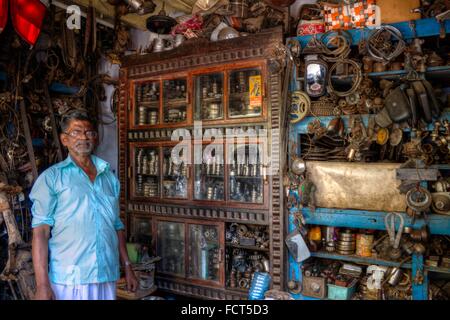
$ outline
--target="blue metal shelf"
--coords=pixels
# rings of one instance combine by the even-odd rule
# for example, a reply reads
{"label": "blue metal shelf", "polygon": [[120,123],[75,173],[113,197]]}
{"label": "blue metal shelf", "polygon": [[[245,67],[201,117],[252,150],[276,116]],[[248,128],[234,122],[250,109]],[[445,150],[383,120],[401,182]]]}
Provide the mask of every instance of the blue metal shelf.
{"label": "blue metal shelf", "polygon": [[[310,116],[303,119],[303,120],[293,126],[293,130],[295,134],[304,134],[308,133],[307,127],[310,122],[316,119],[320,120],[322,126],[327,127],[330,121],[334,119],[334,116],[320,116],[314,117]],[[446,119],[450,121],[450,110],[446,109],[440,116],[441,119]],[[366,127],[368,126],[369,117],[375,115],[361,115],[361,117],[363,122]],[[344,120],[345,128],[349,128],[349,124],[350,116],[346,115],[340,117]],[[435,125],[431,124],[427,126],[427,130],[433,130],[434,126]],[[405,131],[411,131],[408,127]]]}
{"label": "blue metal shelf", "polygon": [[[358,210],[318,208],[313,212],[304,207],[302,211],[307,224],[379,230],[385,230],[384,217],[388,213]],[[434,18],[415,20],[413,24],[409,21],[390,24],[400,30],[404,39],[408,40],[418,37],[424,37],[439,36],[441,31],[441,24]],[[450,274],[450,269],[424,266],[424,257],[420,255],[413,255],[411,263],[405,263],[403,267],[412,269],[413,278],[417,272],[422,272],[424,280],[421,285],[413,284],[413,291],[412,295],[414,300],[428,300],[428,272],[436,272]],[[361,264],[375,264],[396,267],[398,263],[379,259],[350,256],[345,256],[323,252],[316,252],[311,254],[312,257],[348,261]],[[431,234],[450,235],[450,216],[430,214],[427,222]],[[329,123],[334,117],[306,117],[304,120],[292,126],[290,133],[290,140],[300,146],[299,135],[307,133],[307,126],[313,119],[319,119],[322,126],[327,127]],[[450,66],[427,68],[426,76],[432,78],[449,78]],[[362,40],[367,39],[372,29],[365,28],[348,30],[352,37],[352,44],[356,45]],[[295,262],[289,253],[288,257],[289,269],[289,279],[292,275],[297,281],[302,281],[301,264]],[[366,74],[372,78],[395,79],[405,75],[407,71],[401,70]],[[405,227],[420,228],[425,224],[425,220],[417,218],[413,225],[411,218],[402,212],[405,222]],[[312,36],[293,37],[298,40],[303,48],[308,44]],[[290,233],[295,230],[293,214],[289,214],[288,228]],[[450,165],[443,164],[430,166],[442,170],[450,170]],[[450,110],[446,109],[440,118],[450,120]],[[306,297],[298,293],[294,298],[300,300],[318,300]],[[446,20],[444,24],[445,32],[450,34],[450,20]],[[369,115],[361,115],[362,119],[366,127],[368,126]],[[348,129],[350,116],[342,116],[345,125]],[[290,212],[294,213],[297,209],[291,207]],[[432,130],[433,126],[429,125],[427,129]]]}
{"label": "blue metal shelf", "polygon": [[0,81],[6,81],[7,79],[7,74],[5,72],[1,71],[0,72]]}
{"label": "blue metal shelf", "polygon": [[[368,73],[364,73],[363,76],[369,76],[367,77],[378,79],[378,78],[389,79],[397,79],[403,76],[407,75],[408,71],[404,70],[396,70],[394,71],[372,72]],[[428,67],[425,73],[428,79],[429,78],[444,77],[448,79],[450,74],[450,66],[438,66],[434,67]],[[336,79],[342,81],[350,81],[353,77],[353,75],[349,75],[345,77],[336,75],[332,75],[332,79]],[[304,81],[304,77],[299,77],[298,80]]]}
{"label": "blue metal shelf", "polygon": [[[366,229],[381,230],[385,230],[384,216],[388,213],[384,212],[379,212],[358,210],[340,209],[318,208],[313,212],[307,208],[303,208],[302,212],[305,218],[307,224],[334,226],[335,227],[342,227]],[[431,234],[442,235],[450,235],[450,216],[433,214],[428,214],[428,225]],[[410,227],[414,229],[419,229],[426,224],[423,219],[416,218],[414,224],[412,224],[412,219],[405,213],[401,213],[404,219],[404,227]],[[396,222],[396,229],[398,230],[399,224]]]}
{"label": "blue metal shelf", "polygon": [[[338,260],[357,263],[361,264],[370,265],[379,265],[391,267],[398,267],[400,264],[400,262],[391,261],[387,260],[373,258],[367,257],[361,257],[353,255],[341,255],[333,253],[323,252],[311,252],[311,256],[314,257],[334,260]],[[400,267],[411,269],[413,265],[410,263],[403,263]]]}
{"label": "blue metal shelf", "polygon": [[430,271],[428,272],[432,272],[441,273],[450,274],[450,268],[436,267],[426,266],[425,264],[425,270]]}
{"label": "blue metal shelf", "polygon": [[[419,37],[440,36],[441,24],[434,18],[428,18],[426,19],[422,19],[414,20],[415,24],[415,34],[409,21],[402,22],[390,24],[399,30],[402,34],[403,38],[407,40]],[[359,29],[354,29],[348,30],[352,37],[352,44],[357,45],[362,39],[367,39],[370,33],[374,29],[364,28]],[[293,37],[293,39],[297,39],[300,43],[302,47],[305,47],[309,42],[313,36],[311,35],[305,36]],[[445,29],[446,33],[450,33],[450,20],[445,20]],[[321,33],[316,36],[320,37]]]}

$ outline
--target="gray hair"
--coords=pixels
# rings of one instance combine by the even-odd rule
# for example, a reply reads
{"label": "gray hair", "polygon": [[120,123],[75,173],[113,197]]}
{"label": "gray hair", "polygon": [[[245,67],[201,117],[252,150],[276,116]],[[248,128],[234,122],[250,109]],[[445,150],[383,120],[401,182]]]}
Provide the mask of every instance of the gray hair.
{"label": "gray hair", "polygon": [[61,131],[65,133],[69,126],[71,121],[74,120],[87,121],[93,124],[92,120],[89,116],[87,112],[84,110],[76,109],[68,112],[62,115],[60,123]]}

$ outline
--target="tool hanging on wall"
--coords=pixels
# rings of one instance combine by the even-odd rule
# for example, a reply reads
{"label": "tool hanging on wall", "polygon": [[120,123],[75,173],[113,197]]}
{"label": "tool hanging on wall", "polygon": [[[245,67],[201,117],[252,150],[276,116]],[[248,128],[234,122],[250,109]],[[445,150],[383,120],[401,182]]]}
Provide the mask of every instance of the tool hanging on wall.
{"label": "tool hanging on wall", "polygon": [[84,40],[84,44],[83,55],[86,60],[89,55],[93,54],[96,49],[97,33],[96,12],[95,8],[92,4],[92,0],[90,0],[88,9],[87,13],[86,26]]}

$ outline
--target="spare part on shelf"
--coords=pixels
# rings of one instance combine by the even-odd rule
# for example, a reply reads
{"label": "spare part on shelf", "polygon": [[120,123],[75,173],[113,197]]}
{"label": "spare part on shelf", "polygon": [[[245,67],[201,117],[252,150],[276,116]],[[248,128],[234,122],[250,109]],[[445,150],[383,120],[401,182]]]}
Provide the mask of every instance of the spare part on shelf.
{"label": "spare part on shelf", "polygon": [[306,170],[306,165],[304,160],[300,158],[296,157],[295,156],[292,160],[291,165],[291,170],[294,174],[298,175],[302,175]]}
{"label": "spare part on shelf", "polygon": [[429,209],[432,203],[432,196],[430,192],[426,189],[422,187],[418,186],[409,190],[406,195],[406,200],[408,207],[412,209],[417,212],[421,212],[425,211]]}
{"label": "spare part on shelf", "polygon": [[[329,31],[321,35],[319,40],[321,45],[322,51],[325,55],[323,58],[327,61],[333,62],[344,59],[349,55],[351,51],[352,37],[350,33],[344,30],[340,30],[339,32],[335,31]],[[330,49],[335,48],[337,49]]]}
{"label": "spare part on shelf", "polygon": [[355,253],[356,247],[356,234],[351,231],[350,229],[346,229],[345,231],[339,233],[338,238],[336,249],[336,253],[343,255],[350,255]]}
{"label": "spare part on shelf", "polygon": [[311,97],[318,97],[323,96],[326,92],[326,85],[328,73],[328,67],[326,63],[318,58],[318,55],[307,55],[305,58],[305,90],[307,94]]}
{"label": "spare part on shelf", "polygon": [[435,193],[432,193],[432,200],[433,198],[432,204],[432,208],[435,213],[440,214],[446,215],[450,215],[450,193],[448,192],[439,192]]}
{"label": "spare part on shelf", "polygon": [[310,111],[311,103],[311,101],[309,97],[305,92],[299,91],[293,91],[291,94],[290,116],[291,120],[290,119],[291,124],[294,124],[299,122],[305,118]]}
{"label": "spare part on shelf", "polygon": [[[362,79],[362,72],[361,68],[359,64],[353,60],[349,59],[341,59],[332,66],[328,72],[328,76],[327,80],[328,84],[328,91],[333,94],[337,95],[339,97],[344,97],[349,96],[357,91],[361,83]],[[342,69],[344,65],[348,65],[352,67],[354,77],[352,79],[352,84],[351,88],[346,91],[338,91],[337,88],[333,84],[333,78],[336,76],[332,74],[336,71],[338,67]]]}
{"label": "spare part on shelf", "polygon": [[375,60],[383,62],[390,62],[404,52],[406,45],[403,39],[402,35],[400,31],[394,27],[389,25],[385,25],[378,28],[373,31],[372,32],[367,40],[367,49],[369,53]]}
{"label": "spare part on shelf", "polygon": [[[386,214],[384,219],[387,232],[388,232],[390,245],[389,254],[390,258],[395,260],[401,258],[401,250],[399,249],[400,241],[402,236],[404,225],[404,220],[402,214],[395,212]],[[396,228],[395,227],[395,217],[398,217],[400,221],[399,227],[397,233],[395,233]]]}
{"label": "spare part on shelf", "polygon": [[398,87],[391,91],[391,93],[386,97],[385,102],[385,107],[387,110],[390,118],[393,122],[397,123],[402,122],[410,118],[411,114],[411,110],[409,105],[408,100],[401,86]]}

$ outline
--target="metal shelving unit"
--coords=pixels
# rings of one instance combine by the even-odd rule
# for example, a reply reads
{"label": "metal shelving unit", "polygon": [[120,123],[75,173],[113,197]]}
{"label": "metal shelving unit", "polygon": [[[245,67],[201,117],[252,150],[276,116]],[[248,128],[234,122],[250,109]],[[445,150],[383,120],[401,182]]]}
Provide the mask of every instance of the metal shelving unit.
{"label": "metal shelving unit", "polygon": [[[307,224],[366,229],[385,230],[384,218],[387,212],[379,212],[358,210],[323,208],[318,208],[313,212],[307,208],[302,208],[302,213]],[[402,268],[411,269],[413,277],[420,271],[424,277],[421,284],[412,283],[412,295],[414,300],[428,300],[428,272],[433,272],[450,274],[450,269],[439,267],[425,266],[423,256],[414,254],[409,261],[402,264]],[[438,36],[441,31],[441,24],[434,18],[392,24],[390,24],[400,30],[404,39],[408,40],[418,37]],[[351,262],[365,265],[372,264],[395,267],[399,265],[399,262],[385,260],[374,258],[367,258],[354,255],[348,256],[325,252],[312,252],[311,257]],[[450,216],[429,214],[427,223],[431,234],[436,235],[450,235]],[[334,117],[307,117],[297,124],[291,127],[290,142],[294,141],[300,146],[300,134],[306,134],[309,122],[317,118],[325,128]],[[450,72],[450,66],[428,68],[426,75],[431,78],[449,78]],[[296,263],[289,253],[288,258],[289,269],[288,273],[289,277],[294,276],[296,281],[302,281],[301,263]],[[394,79],[406,75],[406,71],[400,70],[366,74],[370,77],[377,79],[381,78]],[[353,41],[353,45],[357,45],[362,40],[367,39],[371,29],[349,29]],[[405,220],[405,227],[410,227],[414,229],[420,229],[426,222],[422,219],[415,219],[414,223],[404,211],[402,214]],[[288,219],[288,232],[295,231],[294,215],[298,209],[291,207]],[[294,37],[303,47],[307,45],[313,36]],[[450,170],[450,164],[439,164],[430,167],[442,170]],[[294,298],[300,300],[318,300],[298,294],[293,294]],[[446,20],[444,24],[445,32],[450,34],[450,20]],[[440,117],[450,120],[450,110],[446,109]],[[364,125],[368,125],[369,115],[361,115]],[[349,116],[342,116],[346,128],[349,128]],[[427,129],[432,130],[433,126],[429,125]],[[300,147],[298,147],[297,154],[300,154]]]}

